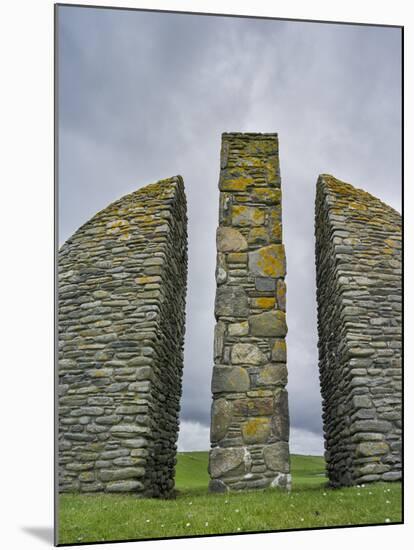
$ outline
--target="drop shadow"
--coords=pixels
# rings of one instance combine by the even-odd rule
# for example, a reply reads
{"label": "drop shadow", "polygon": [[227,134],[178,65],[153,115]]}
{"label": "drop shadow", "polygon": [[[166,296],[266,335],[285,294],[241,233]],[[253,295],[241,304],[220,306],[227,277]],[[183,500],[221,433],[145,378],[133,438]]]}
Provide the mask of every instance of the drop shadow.
{"label": "drop shadow", "polygon": [[53,527],[21,527],[22,531],[35,537],[43,541],[48,543],[53,546],[54,542],[54,531]]}

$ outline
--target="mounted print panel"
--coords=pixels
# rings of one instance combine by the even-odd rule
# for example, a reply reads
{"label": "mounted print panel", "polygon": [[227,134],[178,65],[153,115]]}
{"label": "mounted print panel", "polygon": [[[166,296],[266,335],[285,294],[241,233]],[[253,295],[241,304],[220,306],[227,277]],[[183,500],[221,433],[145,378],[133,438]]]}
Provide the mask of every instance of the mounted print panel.
{"label": "mounted print panel", "polygon": [[272,532],[276,542],[280,531],[403,523],[403,448],[402,195],[402,26],[300,20],[59,4],[55,6],[56,106],[55,133],[57,224],[56,277],[55,544],[71,545]]}

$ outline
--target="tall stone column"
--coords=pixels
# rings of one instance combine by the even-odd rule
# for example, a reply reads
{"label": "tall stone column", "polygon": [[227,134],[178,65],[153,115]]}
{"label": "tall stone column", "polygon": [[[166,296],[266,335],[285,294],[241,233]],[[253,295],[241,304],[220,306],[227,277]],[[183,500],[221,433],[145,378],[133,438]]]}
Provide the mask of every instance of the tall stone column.
{"label": "tall stone column", "polygon": [[399,213],[373,196],[327,174],[319,176],[317,185],[315,218],[319,351],[319,362],[327,468],[331,486],[343,486],[374,481],[389,481],[401,479],[402,411],[401,379],[402,319],[402,250],[401,217]]}
{"label": "tall stone column", "polygon": [[287,383],[286,350],[285,286],[286,264],[284,247],[282,242],[281,189],[279,167],[277,134],[225,133],[222,137],[221,157],[219,223],[217,234],[217,254],[215,315],[216,319],[212,387],[213,399],[211,415],[211,449],[209,459],[210,491],[218,491],[290,486],[288,397],[285,387]]}

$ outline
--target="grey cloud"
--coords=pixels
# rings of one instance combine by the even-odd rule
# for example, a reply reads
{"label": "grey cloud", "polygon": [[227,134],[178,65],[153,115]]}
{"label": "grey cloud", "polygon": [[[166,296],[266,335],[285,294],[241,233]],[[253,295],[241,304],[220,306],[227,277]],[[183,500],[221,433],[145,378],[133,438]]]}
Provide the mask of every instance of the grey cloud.
{"label": "grey cloud", "polygon": [[215,231],[218,219],[218,189],[220,136],[223,131],[279,132],[282,177],[284,234],[288,264],[288,359],[292,438],[308,432],[313,445],[321,433],[321,408],[318,379],[313,225],[315,184],[318,174],[326,171],[363,188],[399,209],[401,168],[400,35],[396,29],[182,15],[60,7],[59,32],[60,41],[59,60],[59,222],[62,241],[101,208],[122,195],[158,179],[180,173],[184,177],[189,210],[189,270],[184,378],[181,419],[204,426],[209,424],[211,396],[215,247]]}

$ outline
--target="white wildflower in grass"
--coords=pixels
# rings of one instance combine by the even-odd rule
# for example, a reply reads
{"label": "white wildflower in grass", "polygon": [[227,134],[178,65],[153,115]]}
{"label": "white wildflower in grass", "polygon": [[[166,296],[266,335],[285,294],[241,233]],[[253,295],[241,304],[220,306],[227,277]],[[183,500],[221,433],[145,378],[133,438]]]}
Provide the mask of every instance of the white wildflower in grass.
{"label": "white wildflower in grass", "polygon": [[372,492],[370,491],[367,493],[370,495],[372,495]]}
{"label": "white wildflower in grass", "polygon": [[390,504],[390,501],[388,500],[386,500],[386,504]]}
{"label": "white wildflower in grass", "polygon": [[237,531],[240,531],[242,529],[239,527],[238,526]]}
{"label": "white wildflower in grass", "polygon": [[304,520],[304,518],[301,518],[302,523]]}
{"label": "white wildflower in grass", "polygon": [[148,519],[147,518],[146,523],[149,523],[151,521]]}
{"label": "white wildflower in grass", "polygon": [[236,509],[235,512],[237,513],[241,510],[238,509]]}
{"label": "white wildflower in grass", "polygon": [[161,524],[162,529],[164,526],[164,524]]}
{"label": "white wildflower in grass", "polygon": [[324,491],[323,496],[327,496],[327,492],[326,494]]}
{"label": "white wildflower in grass", "polygon": [[360,496],[361,494],[362,493],[358,492],[357,495]]}
{"label": "white wildflower in grass", "polygon": [[391,519],[390,521],[390,518],[386,518],[385,521],[386,523],[390,523]]}
{"label": "white wildflower in grass", "polygon": [[205,522],[205,523],[206,528],[209,524],[208,522]]}
{"label": "white wildflower in grass", "polygon": [[192,505],[192,502],[189,502],[189,505]]}
{"label": "white wildflower in grass", "polygon": [[189,527],[190,525],[190,523],[186,523],[186,527]]}
{"label": "white wildflower in grass", "polygon": [[225,500],[226,505],[229,501],[227,500]]}

